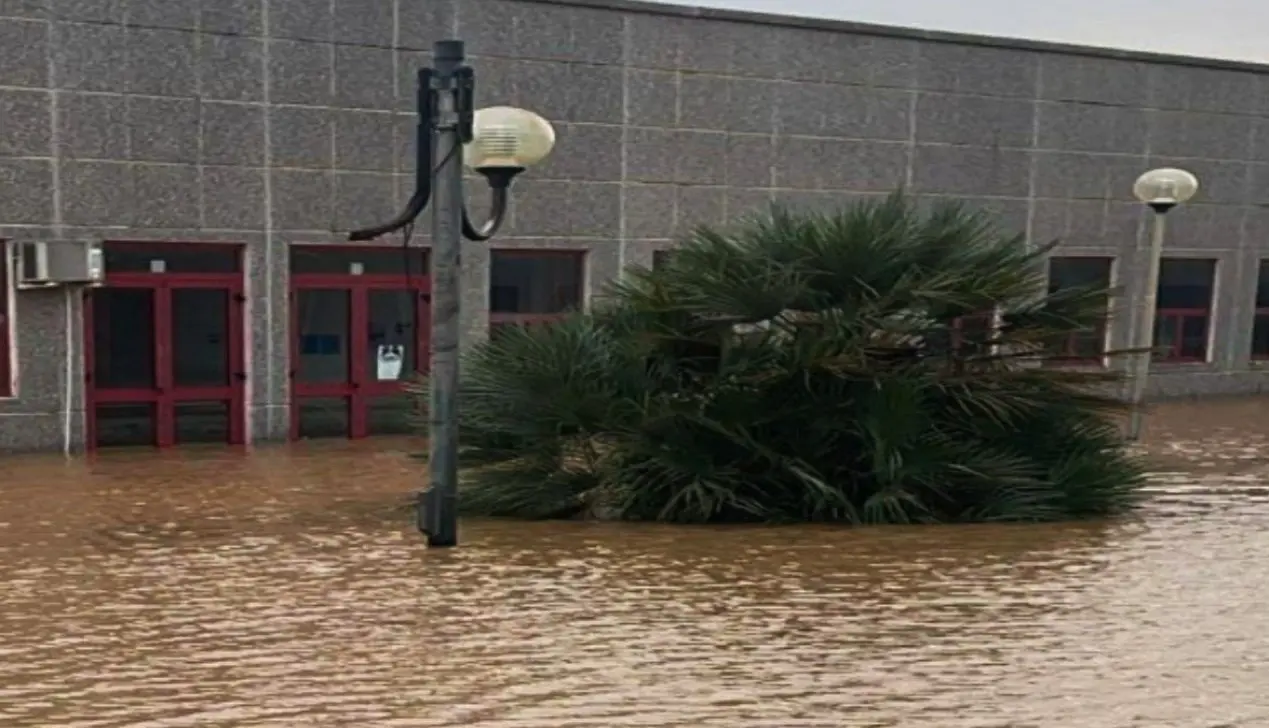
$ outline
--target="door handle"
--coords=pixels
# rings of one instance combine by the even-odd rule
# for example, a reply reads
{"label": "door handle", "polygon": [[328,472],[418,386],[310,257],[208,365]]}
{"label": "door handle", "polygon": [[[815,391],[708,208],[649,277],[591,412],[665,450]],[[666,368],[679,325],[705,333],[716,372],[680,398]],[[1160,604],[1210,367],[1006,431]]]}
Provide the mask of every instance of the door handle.
{"label": "door handle", "polygon": [[247,380],[247,374],[244,372],[235,372],[233,376],[237,381],[244,382]]}

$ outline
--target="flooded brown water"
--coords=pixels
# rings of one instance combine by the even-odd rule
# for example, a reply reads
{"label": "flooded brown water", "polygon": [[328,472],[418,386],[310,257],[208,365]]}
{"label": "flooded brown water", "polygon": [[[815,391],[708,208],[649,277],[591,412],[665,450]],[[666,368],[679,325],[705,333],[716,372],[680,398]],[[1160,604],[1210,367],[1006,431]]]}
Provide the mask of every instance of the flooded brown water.
{"label": "flooded brown water", "polygon": [[7,458],[0,481],[0,726],[7,728],[243,728],[473,726],[512,728],[901,726],[905,728],[1074,727],[1083,728],[1269,726],[1269,426],[1265,401],[1171,406],[1156,416],[1150,447],[1160,467],[1153,500],[1140,517],[1117,523],[1029,527],[694,529],[625,525],[468,523],[457,551],[426,551],[401,506],[419,474],[389,443],[325,444],[233,454],[215,451],[107,455],[88,463],[46,458]]}

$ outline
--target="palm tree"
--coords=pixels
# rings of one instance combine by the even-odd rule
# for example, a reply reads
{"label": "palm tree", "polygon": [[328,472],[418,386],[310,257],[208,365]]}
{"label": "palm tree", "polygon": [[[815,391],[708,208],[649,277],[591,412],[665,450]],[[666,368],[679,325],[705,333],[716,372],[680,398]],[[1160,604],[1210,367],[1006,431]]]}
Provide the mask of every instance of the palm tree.
{"label": "palm tree", "polygon": [[1045,291],[1044,249],[1030,249],[1020,237],[998,234],[987,217],[953,205],[923,213],[899,194],[827,215],[774,211],[725,230],[699,228],[656,270],[632,269],[590,313],[578,313],[551,325],[508,330],[468,356],[461,394],[465,510],[479,515],[545,518],[589,515],[674,522],[815,521],[855,524],[1049,520],[1103,516],[1124,511],[1137,502],[1142,470],[1124,451],[1112,415],[1121,404],[1104,393],[1119,374],[1050,366],[1064,339],[1105,319],[1108,290]]}

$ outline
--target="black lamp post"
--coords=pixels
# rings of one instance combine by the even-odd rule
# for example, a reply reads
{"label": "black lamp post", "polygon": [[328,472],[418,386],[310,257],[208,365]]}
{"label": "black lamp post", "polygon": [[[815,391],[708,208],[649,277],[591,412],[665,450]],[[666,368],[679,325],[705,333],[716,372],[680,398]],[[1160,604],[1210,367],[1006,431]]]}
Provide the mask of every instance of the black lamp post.
{"label": "black lamp post", "polygon": [[[418,506],[417,525],[434,548],[457,545],[459,343],[461,327],[460,284],[462,237],[476,242],[488,240],[502,225],[507,211],[508,189],[516,176],[548,155],[555,141],[551,124],[532,112],[507,106],[474,110],[474,71],[464,64],[464,43],[447,39],[434,44],[434,68],[423,68],[418,71],[415,191],[400,215],[385,224],[350,232],[350,241],[367,241],[407,227],[432,203],[433,207],[431,332],[430,337],[429,467],[431,480]],[[468,164],[486,180],[492,191],[491,216],[478,228],[472,223],[464,205],[462,168],[466,151]]]}

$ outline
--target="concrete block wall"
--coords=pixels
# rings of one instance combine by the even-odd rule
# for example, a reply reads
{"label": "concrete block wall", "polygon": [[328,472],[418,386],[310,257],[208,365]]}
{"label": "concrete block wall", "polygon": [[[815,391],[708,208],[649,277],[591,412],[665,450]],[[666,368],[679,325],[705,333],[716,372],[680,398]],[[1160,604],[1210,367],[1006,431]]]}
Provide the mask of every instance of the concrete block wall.
{"label": "concrete block wall", "polygon": [[[1256,391],[1269,380],[1246,361],[1256,267],[1269,239],[1269,70],[1253,66],[611,0],[0,0],[0,238],[207,241],[246,245],[249,298],[251,430],[255,439],[281,438],[287,430],[287,245],[341,241],[340,231],[391,216],[412,192],[414,73],[438,38],[463,38],[476,70],[478,104],[510,103],[537,110],[557,125],[556,154],[517,184],[509,225],[494,246],[587,250],[589,289],[596,290],[628,263],[643,263],[699,222],[721,223],[774,201],[819,209],[905,187],[924,200],[955,198],[987,208],[1035,242],[1059,238],[1067,254],[1114,255],[1130,300],[1140,294],[1146,216],[1129,191],[1137,173],[1162,164],[1184,165],[1203,178],[1200,198],[1176,213],[1168,253],[1219,259],[1215,361],[1160,372],[1155,390],[1168,394]],[[21,383],[17,397],[0,401],[0,449],[60,446],[70,413],[72,439],[83,436],[78,396],[66,392],[66,323],[78,329],[79,303],[58,293],[21,293],[14,318]],[[465,256],[466,328],[473,340],[486,332],[489,248],[472,245]],[[71,350],[71,382],[83,382],[78,354]],[[471,185],[472,207],[481,215],[483,190]],[[1122,344],[1132,318],[1130,309],[1115,332]],[[426,246],[429,221],[422,220],[415,243]]]}

